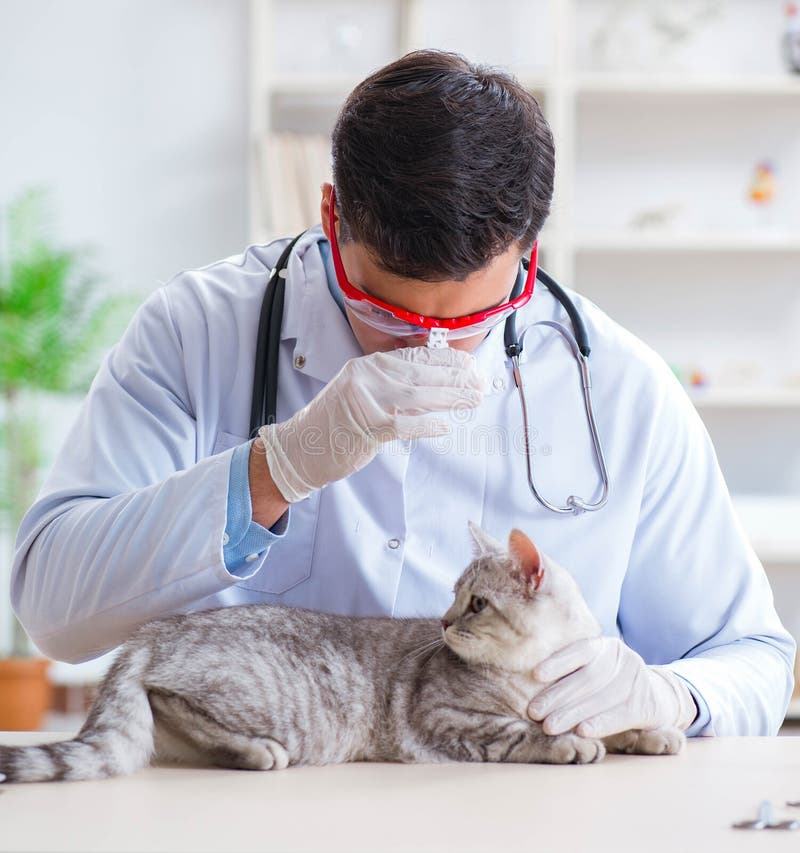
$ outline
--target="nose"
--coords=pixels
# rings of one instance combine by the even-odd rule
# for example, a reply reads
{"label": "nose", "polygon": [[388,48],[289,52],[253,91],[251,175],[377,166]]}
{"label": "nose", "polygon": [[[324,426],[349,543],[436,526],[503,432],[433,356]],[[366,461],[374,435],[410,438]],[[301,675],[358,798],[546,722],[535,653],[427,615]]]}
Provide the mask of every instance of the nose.
{"label": "nose", "polygon": [[441,619],[441,625],[443,630],[447,630],[451,623],[446,620],[445,618]]}

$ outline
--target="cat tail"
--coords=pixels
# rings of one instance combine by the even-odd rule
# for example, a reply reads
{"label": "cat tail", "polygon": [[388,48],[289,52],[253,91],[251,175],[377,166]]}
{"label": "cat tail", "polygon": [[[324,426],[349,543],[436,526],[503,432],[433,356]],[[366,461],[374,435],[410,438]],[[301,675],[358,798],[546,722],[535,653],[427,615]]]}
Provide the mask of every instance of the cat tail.
{"label": "cat tail", "polygon": [[34,782],[97,779],[132,772],[148,764],[154,752],[153,716],[143,678],[150,656],[149,649],[140,646],[123,650],[115,661],[102,683],[87,719],[77,736],[71,740],[26,747],[0,746],[0,782]]}

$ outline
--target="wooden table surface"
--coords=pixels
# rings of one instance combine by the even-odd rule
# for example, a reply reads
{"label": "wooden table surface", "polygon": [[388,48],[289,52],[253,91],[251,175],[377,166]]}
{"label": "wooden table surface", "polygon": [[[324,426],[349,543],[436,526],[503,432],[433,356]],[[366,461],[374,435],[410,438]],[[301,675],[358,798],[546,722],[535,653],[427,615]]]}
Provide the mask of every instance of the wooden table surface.
{"label": "wooden table surface", "polygon": [[[249,851],[379,853],[383,851],[451,851],[455,853],[608,851],[646,853],[665,851],[753,851],[800,850],[800,832],[744,832],[731,829],[731,822],[755,817],[760,800],[772,800],[777,817],[800,817],[800,809],[785,807],[785,800],[800,800],[800,737],[693,739],[681,755],[660,757],[610,756],[599,765],[571,766],[471,764],[431,765],[358,764],[268,772],[152,767],[131,776],[88,782],[0,785],[0,851]],[[33,743],[62,738],[51,733],[0,733],[0,744]]]}

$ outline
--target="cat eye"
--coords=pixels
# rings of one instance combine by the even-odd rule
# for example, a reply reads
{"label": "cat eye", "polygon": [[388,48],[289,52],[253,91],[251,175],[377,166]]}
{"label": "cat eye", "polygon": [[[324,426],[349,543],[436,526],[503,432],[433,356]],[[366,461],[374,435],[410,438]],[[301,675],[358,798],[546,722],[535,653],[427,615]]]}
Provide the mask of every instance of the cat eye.
{"label": "cat eye", "polygon": [[472,596],[469,607],[470,610],[475,613],[478,613],[484,609],[488,603],[488,602],[485,598],[477,596]]}

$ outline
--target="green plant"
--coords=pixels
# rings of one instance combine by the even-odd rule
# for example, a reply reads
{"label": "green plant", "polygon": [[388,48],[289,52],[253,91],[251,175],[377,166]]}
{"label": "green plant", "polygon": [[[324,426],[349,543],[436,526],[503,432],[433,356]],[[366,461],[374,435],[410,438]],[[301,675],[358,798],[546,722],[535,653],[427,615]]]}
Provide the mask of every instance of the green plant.
{"label": "green plant", "polygon": [[[131,297],[99,297],[100,278],[90,269],[88,250],[63,249],[54,243],[48,193],[36,187],[14,197],[0,220],[0,520],[12,540],[24,514],[35,497],[42,460],[39,421],[30,410],[32,399],[38,393],[78,392],[87,388],[104,344],[123,318],[123,310],[131,307]],[[29,653],[29,640],[15,618],[11,654],[20,657]]]}

